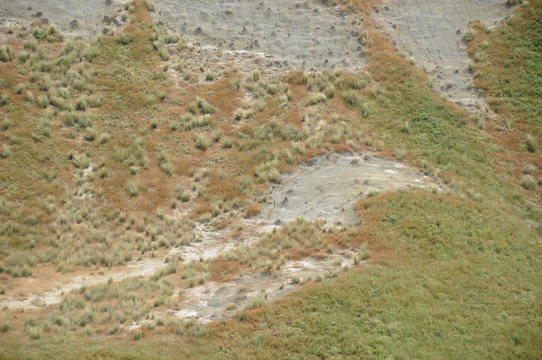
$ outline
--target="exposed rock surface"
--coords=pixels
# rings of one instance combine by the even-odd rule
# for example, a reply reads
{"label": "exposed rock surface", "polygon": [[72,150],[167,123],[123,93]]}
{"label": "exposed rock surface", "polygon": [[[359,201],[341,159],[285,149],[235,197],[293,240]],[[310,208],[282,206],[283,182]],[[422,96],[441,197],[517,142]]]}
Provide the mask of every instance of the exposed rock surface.
{"label": "exposed rock surface", "polygon": [[47,19],[50,23],[55,24],[61,29],[64,34],[71,36],[81,36],[87,38],[100,34],[105,25],[110,25],[116,21],[114,16],[124,2],[123,0],[93,0],[91,1],[79,0],[3,0],[0,3],[0,26],[28,26],[31,21],[40,18]]}
{"label": "exposed rock surface", "polygon": [[376,15],[385,28],[396,41],[399,48],[413,56],[417,63],[435,78],[435,84],[438,91],[444,94],[448,94],[454,102],[467,107],[475,107],[480,97],[473,84],[472,74],[468,72],[468,58],[466,45],[463,39],[465,32],[470,21],[479,20],[489,26],[495,25],[513,12],[507,7],[504,0],[384,0]]}
{"label": "exposed rock surface", "polygon": [[282,0],[265,1],[241,0],[218,1],[214,0],[155,0],[156,12],[155,19],[163,21],[176,32],[183,34],[192,42],[215,47],[222,50],[243,50],[263,54],[279,61],[288,69],[301,68],[322,70],[336,67],[353,71],[362,68],[365,64],[360,41],[359,24],[361,20],[352,13],[344,11],[340,6],[330,7],[313,0],[302,1]]}
{"label": "exposed rock surface", "polygon": [[339,223],[346,226],[354,223],[358,217],[355,212],[355,204],[362,198],[373,194],[415,188],[428,188],[436,185],[426,176],[411,168],[399,163],[369,154],[344,155],[335,154],[312,159],[286,176],[282,184],[274,188],[269,195],[272,201],[262,212],[262,217],[276,224],[286,223],[295,220],[298,216],[308,220],[324,219],[331,224]]}

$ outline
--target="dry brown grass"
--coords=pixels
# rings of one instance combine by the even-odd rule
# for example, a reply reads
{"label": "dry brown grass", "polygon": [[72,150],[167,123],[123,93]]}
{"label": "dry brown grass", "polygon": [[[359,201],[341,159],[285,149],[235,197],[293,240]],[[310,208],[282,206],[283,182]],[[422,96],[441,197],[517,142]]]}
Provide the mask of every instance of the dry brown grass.
{"label": "dry brown grass", "polygon": [[[540,101],[536,93],[537,76],[540,76],[540,71],[531,66],[528,70],[522,68],[524,64],[533,64],[536,51],[533,47],[540,37],[535,26],[537,17],[542,11],[542,2],[535,0],[528,6],[516,8],[515,18],[509,24],[504,24],[492,30],[488,29],[485,24],[474,22],[469,25],[475,34],[474,40],[468,43],[469,55],[473,58],[475,83],[484,93],[490,108],[496,112],[497,116],[492,117],[484,124],[485,128],[499,146],[501,151],[497,154],[502,163],[512,164],[512,169],[503,169],[512,175],[513,180],[519,185],[524,170],[529,166],[536,166],[534,177],[539,178],[542,174],[542,157],[539,152],[532,152],[525,148],[526,137],[530,136],[540,141],[542,128],[540,124],[540,111],[535,110]],[[511,44],[518,35],[525,39],[525,47],[514,48]],[[540,200],[542,196],[542,189],[537,186],[535,190],[528,191]],[[529,106],[520,106],[527,102]]]}

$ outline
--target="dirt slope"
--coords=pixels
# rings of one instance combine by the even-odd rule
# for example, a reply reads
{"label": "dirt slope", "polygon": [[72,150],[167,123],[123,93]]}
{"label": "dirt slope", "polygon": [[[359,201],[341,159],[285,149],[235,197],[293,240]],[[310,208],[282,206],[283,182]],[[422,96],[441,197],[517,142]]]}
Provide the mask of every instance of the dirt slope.
{"label": "dirt slope", "polygon": [[404,51],[414,58],[417,64],[424,68],[434,79],[436,88],[440,93],[448,95],[454,103],[469,107],[475,107],[481,98],[478,92],[474,87],[472,76],[468,69],[468,56],[464,36],[470,21],[479,20],[490,26],[494,26],[512,13],[512,9],[506,6],[504,0],[385,0],[376,13],[377,19],[384,25],[384,29],[395,39],[400,50]]}

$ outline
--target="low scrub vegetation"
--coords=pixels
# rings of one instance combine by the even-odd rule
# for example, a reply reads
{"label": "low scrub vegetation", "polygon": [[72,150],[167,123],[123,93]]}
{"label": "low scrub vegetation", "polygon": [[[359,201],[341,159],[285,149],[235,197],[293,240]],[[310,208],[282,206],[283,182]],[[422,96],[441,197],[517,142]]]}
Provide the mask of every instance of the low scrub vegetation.
{"label": "low scrub vegetation", "polygon": [[[139,0],[127,3],[121,16],[127,23],[121,33],[106,34],[90,43],[65,39],[54,26],[34,26],[22,32],[12,45],[0,48],[3,105],[0,120],[0,268],[3,281],[0,292],[3,298],[18,296],[21,284],[47,277],[58,279],[134,269],[134,265],[160,260],[159,270],[150,276],[109,281],[62,294],[62,302],[45,308],[38,298],[26,311],[6,310],[0,322],[0,351],[8,358],[192,357],[289,358],[299,355],[309,358],[536,358],[539,350],[539,308],[535,289],[540,289],[540,236],[542,216],[538,205],[541,180],[538,78],[539,19],[540,1],[534,0],[499,28],[486,32],[480,24],[472,24],[468,41],[476,83],[487,92],[489,105],[496,113],[495,120],[473,121],[472,116],[434,95],[425,73],[397,54],[390,40],[365,21],[364,48],[368,58],[367,72],[352,74],[339,70],[291,73],[281,76],[196,65],[192,46],[153,23],[148,13],[153,4]],[[215,258],[189,261],[175,253],[182,246],[203,242],[206,229],[229,232],[238,241],[270,200],[268,190],[282,181],[296,165],[323,153],[367,150],[414,165],[441,184],[445,192],[404,191],[386,194],[372,192],[357,204],[360,225],[349,229],[298,219],[256,239],[255,244],[224,251]],[[172,321],[172,311],[179,309],[186,293],[245,275],[277,274],[292,259],[328,259],[345,248],[352,252],[351,264],[369,263],[346,272],[339,258],[334,274],[320,274],[285,301],[262,307],[265,298],[256,296],[236,318],[208,326],[192,321]],[[291,273],[281,288],[308,282],[302,277]],[[349,5],[363,10],[373,2],[352,1]]]}

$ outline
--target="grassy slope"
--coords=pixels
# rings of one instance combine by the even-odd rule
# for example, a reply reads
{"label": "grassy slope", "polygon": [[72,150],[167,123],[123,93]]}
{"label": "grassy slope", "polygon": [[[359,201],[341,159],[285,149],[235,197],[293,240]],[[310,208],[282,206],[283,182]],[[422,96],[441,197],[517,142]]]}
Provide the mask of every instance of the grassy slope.
{"label": "grassy slope", "polygon": [[[503,148],[502,161],[507,164],[516,181],[523,177],[526,169],[535,165],[535,170],[530,171],[535,179],[540,179],[542,175],[542,161],[540,146],[542,137],[542,1],[534,0],[527,6],[517,8],[518,15],[494,31],[486,31],[483,24],[473,23],[476,35],[474,39],[469,45],[469,51],[474,63],[473,69],[477,86],[485,92],[488,104],[500,116],[487,124],[486,128],[490,131],[499,145]],[[540,198],[542,194],[539,186],[531,192]],[[527,146],[529,137],[534,144],[530,151]]]}
{"label": "grassy slope", "polygon": [[394,54],[387,40],[375,35],[370,39],[374,45],[370,48],[373,64],[369,69],[381,90],[365,93],[364,104],[371,109],[370,116],[361,119],[384,143],[386,148],[412,162],[418,161],[454,189],[455,195],[434,195],[423,193],[399,193],[376,197],[362,203],[361,212],[367,223],[363,238],[386,255],[380,263],[344,274],[337,279],[307,286],[289,299],[249,313],[244,320],[236,319],[214,328],[208,336],[201,339],[179,338],[171,336],[149,338],[140,343],[123,342],[102,344],[77,338],[65,339],[66,344],[34,342],[23,347],[3,347],[3,358],[96,358],[113,359],[178,358],[183,355],[195,358],[307,358],[457,358],[536,358],[542,339],[540,332],[542,315],[539,302],[542,283],[539,276],[541,248],[534,240],[541,235],[531,230],[523,218],[527,214],[536,218],[536,212],[524,205],[524,194],[519,186],[509,183],[508,177],[499,167],[495,144],[484,132],[469,124],[466,115],[436,98],[425,84],[425,76]]}

